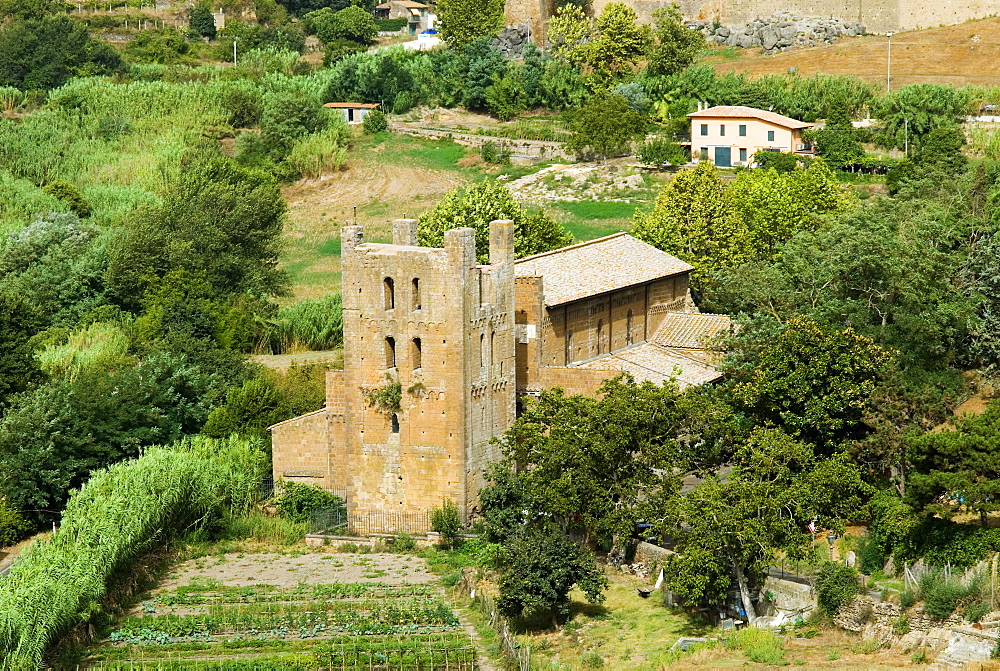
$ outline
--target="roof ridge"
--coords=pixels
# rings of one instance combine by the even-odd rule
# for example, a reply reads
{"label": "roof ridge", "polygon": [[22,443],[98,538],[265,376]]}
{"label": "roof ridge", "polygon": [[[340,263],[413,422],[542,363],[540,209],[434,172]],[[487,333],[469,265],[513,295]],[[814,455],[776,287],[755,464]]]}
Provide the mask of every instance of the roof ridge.
{"label": "roof ridge", "polygon": [[568,250],[575,249],[614,238],[629,235],[626,231],[620,231],[619,232],[590,240],[580,242],[553,250],[548,251],[520,258],[515,261],[515,264],[555,254],[564,252]]}

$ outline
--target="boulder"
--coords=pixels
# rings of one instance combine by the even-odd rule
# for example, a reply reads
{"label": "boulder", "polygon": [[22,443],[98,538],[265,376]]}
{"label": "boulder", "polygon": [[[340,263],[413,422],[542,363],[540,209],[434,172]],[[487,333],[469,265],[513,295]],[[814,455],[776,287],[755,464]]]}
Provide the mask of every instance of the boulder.
{"label": "boulder", "polygon": [[777,29],[773,25],[769,25],[764,30],[762,34],[762,46],[768,50],[774,49],[780,37]]}

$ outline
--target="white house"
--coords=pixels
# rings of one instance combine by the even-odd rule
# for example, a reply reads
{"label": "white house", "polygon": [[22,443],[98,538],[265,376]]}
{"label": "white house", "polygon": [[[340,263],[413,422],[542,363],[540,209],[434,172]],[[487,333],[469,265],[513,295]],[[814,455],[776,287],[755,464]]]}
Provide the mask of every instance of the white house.
{"label": "white house", "polygon": [[712,160],[716,166],[724,167],[748,164],[758,150],[788,152],[805,155],[814,153],[812,147],[802,140],[802,131],[813,125],[772,112],[743,106],[715,106],[686,115],[691,119],[691,151],[693,160]]}
{"label": "white house", "polygon": [[369,111],[378,107],[378,103],[334,102],[328,102],[323,107],[340,110],[346,122],[353,125],[362,123]]}
{"label": "white house", "polygon": [[387,19],[408,18],[407,29],[410,35],[414,35],[432,27],[428,5],[410,0],[390,0],[375,7],[375,17],[381,19]]}

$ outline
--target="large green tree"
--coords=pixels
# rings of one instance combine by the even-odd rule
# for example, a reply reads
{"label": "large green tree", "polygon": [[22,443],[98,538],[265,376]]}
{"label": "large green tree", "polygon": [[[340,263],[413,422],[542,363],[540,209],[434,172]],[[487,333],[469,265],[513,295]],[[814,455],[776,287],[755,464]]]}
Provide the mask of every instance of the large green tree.
{"label": "large green tree", "polygon": [[822,325],[803,317],[796,317],[784,324],[775,338],[773,332],[765,332],[762,339],[745,333],[727,367],[733,379],[728,389],[736,403],[754,416],[761,424],[776,426],[829,452],[841,441],[864,433],[862,421],[871,408],[874,393],[891,360],[890,354],[869,339],[849,329],[844,330]]}
{"label": "large green tree", "polygon": [[501,184],[493,181],[483,181],[465,189],[457,189],[451,192],[433,209],[420,216],[419,241],[422,246],[442,247],[446,230],[461,227],[472,227],[476,229],[476,242],[477,256],[482,263],[489,263],[489,222],[496,220],[513,220],[515,229],[514,249],[517,259],[572,244],[572,237],[556,222],[542,212],[531,214],[515,201],[509,190]]}
{"label": "large green tree", "polygon": [[21,297],[0,289],[0,413],[4,410],[12,394],[23,392],[43,378],[34,355],[34,349],[30,339],[40,329],[42,321],[41,314]]}
{"label": "large green tree", "polygon": [[647,53],[647,72],[654,76],[671,75],[683,70],[694,62],[700,52],[706,45],[704,34],[700,31],[689,28],[676,3],[667,7],[656,10],[653,15],[653,41]]}
{"label": "large green tree", "polygon": [[810,447],[776,429],[757,430],[736,455],[731,473],[724,477],[711,476],[677,500],[672,509],[677,551],[665,565],[666,586],[690,606],[706,600],[710,603],[724,603],[734,578],[748,618],[751,622],[758,616],[750,592],[762,585],[767,569],[782,552],[799,557],[805,556],[811,539],[805,525],[816,515],[822,515],[822,523],[829,528],[842,528],[845,521],[857,513],[871,489],[863,483],[857,468],[844,453],[827,459],[817,459]]}
{"label": "large green tree", "polygon": [[964,509],[979,513],[983,527],[987,526],[987,514],[1000,509],[1000,404],[993,401],[982,415],[961,417],[955,421],[955,428],[932,432],[908,440],[906,456],[910,469],[907,479],[907,499],[916,508],[930,514],[950,515]]}
{"label": "large green tree", "polygon": [[286,207],[274,178],[262,172],[240,167],[232,160],[219,155],[198,153],[185,158],[179,176],[164,195],[162,205],[140,211],[126,224],[111,250],[107,278],[110,288],[123,306],[135,308],[148,287],[172,271],[183,270],[204,278],[213,290],[222,294],[242,293],[271,294],[282,291],[285,285],[285,276],[277,267],[281,230]]}
{"label": "large green tree", "polygon": [[86,27],[65,16],[56,15],[35,19],[19,20],[0,25],[0,86],[11,86],[24,90],[46,90],[60,86],[72,77],[107,74],[120,70],[123,65],[116,49],[89,35]]}
{"label": "large green tree", "polygon": [[646,117],[630,107],[628,99],[620,95],[601,91],[594,95],[574,116],[569,125],[572,135],[565,148],[579,154],[590,152],[599,156],[604,160],[610,157],[627,152],[632,142],[645,137]]}
{"label": "large green tree", "polygon": [[439,30],[443,39],[452,47],[463,48],[479,38],[492,37],[503,28],[504,16],[504,0],[438,0],[436,7]]}
{"label": "large green tree", "polygon": [[650,28],[637,22],[638,18],[634,10],[623,2],[610,2],[596,18],[594,23],[596,36],[587,46],[587,63],[599,79],[606,81],[617,79],[627,73],[645,56],[652,41]]}

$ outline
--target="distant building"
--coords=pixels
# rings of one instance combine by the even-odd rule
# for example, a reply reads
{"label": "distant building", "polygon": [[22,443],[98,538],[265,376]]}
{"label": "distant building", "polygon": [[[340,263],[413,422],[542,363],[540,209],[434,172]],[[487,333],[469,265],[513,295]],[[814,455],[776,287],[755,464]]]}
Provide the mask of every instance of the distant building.
{"label": "distant building", "polygon": [[407,18],[407,31],[411,36],[430,28],[430,6],[410,0],[390,0],[377,6],[375,10],[375,16],[379,19],[390,19]]}
{"label": "distant building", "polygon": [[[626,371],[640,381],[663,382],[674,378],[681,388],[719,379],[711,339],[730,328],[728,316],[698,314],[687,289],[691,265],[623,233],[514,261],[512,221],[490,224],[489,265],[478,263],[474,228],[456,228],[445,233],[444,248],[418,247],[416,220],[394,221],[392,244],[364,242],[361,227],[345,227],[342,234],[344,370],[328,372],[325,408],[272,426],[274,478],[315,484],[344,496],[352,513],[420,514],[451,498],[466,518],[475,509],[487,465],[501,456],[495,442],[514,422],[521,399],[557,385],[571,394],[595,394],[604,381]],[[397,396],[391,408],[376,404],[375,395],[394,388]]]}
{"label": "distant building", "polygon": [[379,107],[379,103],[330,102],[323,107],[340,110],[346,122],[353,125],[363,123],[365,116],[373,109]]}
{"label": "distant building", "polygon": [[691,119],[691,152],[693,161],[708,160],[720,167],[749,164],[757,150],[805,154],[813,154],[813,148],[802,140],[802,131],[813,125],[772,112],[743,106],[715,106],[686,115]]}

